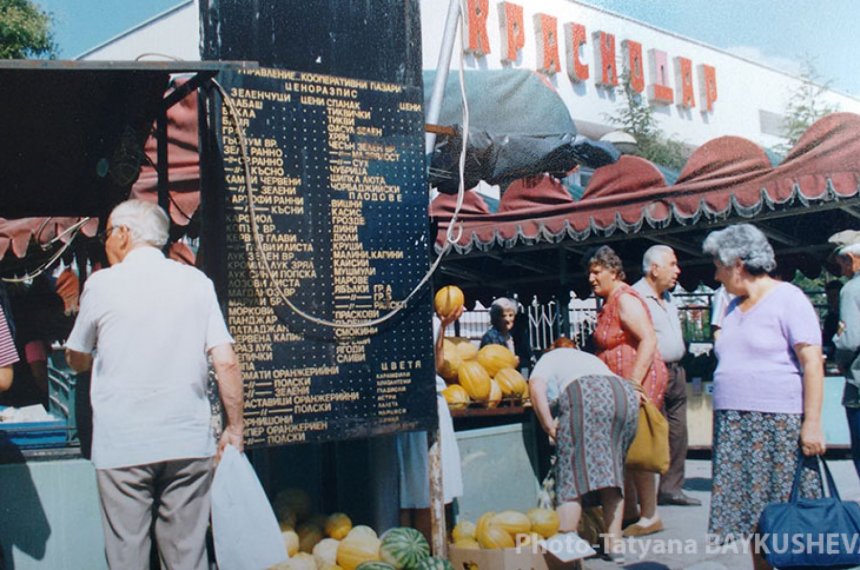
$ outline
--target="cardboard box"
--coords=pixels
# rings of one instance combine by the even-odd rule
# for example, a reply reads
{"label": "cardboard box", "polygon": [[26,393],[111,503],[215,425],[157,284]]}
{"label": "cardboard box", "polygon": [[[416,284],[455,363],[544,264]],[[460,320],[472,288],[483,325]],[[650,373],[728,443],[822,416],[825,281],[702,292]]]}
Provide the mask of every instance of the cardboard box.
{"label": "cardboard box", "polygon": [[535,552],[530,547],[486,550],[459,548],[449,544],[449,559],[456,570],[579,570],[583,568],[581,559],[566,563],[561,561],[552,554],[541,551]]}

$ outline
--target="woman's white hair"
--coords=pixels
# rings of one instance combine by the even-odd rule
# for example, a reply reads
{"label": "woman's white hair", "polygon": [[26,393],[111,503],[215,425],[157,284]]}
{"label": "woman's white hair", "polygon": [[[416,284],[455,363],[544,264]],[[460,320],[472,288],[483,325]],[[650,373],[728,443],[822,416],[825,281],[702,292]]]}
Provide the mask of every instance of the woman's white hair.
{"label": "woman's white hair", "polygon": [[761,274],[773,271],[777,267],[774,251],[764,234],[757,228],[750,224],[736,224],[714,232],[708,235],[703,244],[703,252],[710,255],[723,265],[728,266],[734,264],[738,259],[742,262],[747,271],[753,274]]}
{"label": "woman's white hair", "polygon": [[145,244],[160,248],[166,243],[168,238],[170,221],[166,213],[156,203],[133,199],[121,203],[114,208],[110,216],[112,227],[125,226],[130,233],[133,245]]}
{"label": "woman's white hair", "polygon": [[504,297],[500,297],[493,301],[490,307],[489,311],[491,323],[494,327],[498,328],[497,324],[501,321],[503,314],[506,310],[512,311],[516,314],[518,308],[516,303],[511,299]]}

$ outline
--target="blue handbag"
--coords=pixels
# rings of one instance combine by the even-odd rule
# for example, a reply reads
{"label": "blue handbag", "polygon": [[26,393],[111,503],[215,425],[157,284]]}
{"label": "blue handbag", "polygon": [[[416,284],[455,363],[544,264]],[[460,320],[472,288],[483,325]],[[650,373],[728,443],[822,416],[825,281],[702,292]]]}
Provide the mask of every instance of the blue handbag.
{"label": "blue handbag", "polygon": [[[860,564],[860,505],[850,501],[841,501],[832,476],[824,459],[816,456],[806,458],[800,454],[789,501],[785,503],[772,503],[766,506],[759,518],[756,541],[762,556],[771,566],[778,568],[849,568]],[[819,460],[826,476],[830,496],[825,496],[822,480],[822,498],[812,499],[799,497],[799,487],[803,468],[807,461],[814,462],[817,471]]]}

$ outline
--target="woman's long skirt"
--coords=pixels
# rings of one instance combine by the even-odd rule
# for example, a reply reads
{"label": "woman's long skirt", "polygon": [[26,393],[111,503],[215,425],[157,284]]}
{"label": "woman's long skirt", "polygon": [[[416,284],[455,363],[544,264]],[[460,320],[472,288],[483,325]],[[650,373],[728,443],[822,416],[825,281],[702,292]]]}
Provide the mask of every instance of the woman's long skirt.
{"label": "woman's long skirt", "polygon": [[569,384],[562,393],[558,401],[559,422],[556,435],[557,444],[556,479],[556,498],[559,503],[570,501],[597,490],[612,487],[623,489],[623,474],[626,455],[637,431],[639,403],[638,396],[629,382],[614,375],[595,375],[583,377]]}
{"label": "woman's long skirt", "polygon": [[[709,524],[709,539],[717,544],[735,540],[746,541],[755,530],[760,514],[768,503],[788,501],[797,465],[801,419],[800,414],[773,413],[730,410],[716,410],[714,414],[714,435],[712,453],[712,491]],[[804,469],[801,484],[801,495],[807,497],[820,497],[820,475],[813,469]]]}

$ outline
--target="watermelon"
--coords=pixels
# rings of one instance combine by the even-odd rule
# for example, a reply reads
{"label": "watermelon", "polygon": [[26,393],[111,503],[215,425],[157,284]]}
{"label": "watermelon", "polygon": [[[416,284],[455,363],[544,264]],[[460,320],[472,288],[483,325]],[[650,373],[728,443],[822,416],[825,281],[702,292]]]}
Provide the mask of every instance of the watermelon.
{"label": "watermelon", "polygon": [[368,561],[360,564],[355,570],[396,570],[394,566],[385,562],[379,561]]}
{"label": "watermelon", "polygon": [[433,556],[423,559],[413,570],[454,570],[453,565],[447,560]]}
{"label": "watermelon", "polygon": [[405,527],[397,527],[389,530],[382,535],[379,553],[382,560],[392,565],[398,570],[415,570],[419,562],[429,557],[430,553],[429,545],[423,535],[416,529]]}

